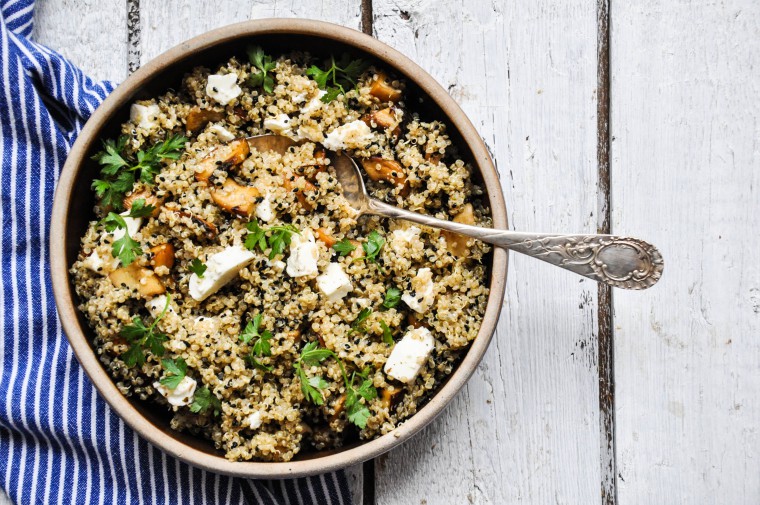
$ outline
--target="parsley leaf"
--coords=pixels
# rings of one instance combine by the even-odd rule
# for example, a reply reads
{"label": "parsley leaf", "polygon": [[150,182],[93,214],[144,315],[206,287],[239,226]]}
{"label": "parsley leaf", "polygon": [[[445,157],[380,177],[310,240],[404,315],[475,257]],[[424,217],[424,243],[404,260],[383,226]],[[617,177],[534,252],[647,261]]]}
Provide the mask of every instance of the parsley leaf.
{"label": "parsley leaf", "polygon": [[149,351],[156,356],[163,356],[165,350],[163,344],[167,339],[166,335],[154,332],[156,325],[165,315],[170,305],[171,297],[167,296],[165,306],[161,313],[157,316],[149,327],[146,327],[139,316],[133,317],[133,324],[125,326],[120,330],[120,336],[130,343],[130,347],[121,357],[124,362],[128,367],[132,367],[136,365],[141,366],[145,363],[145,352]]}
{"label": "parsley leaf", "polygon": [[139,150],[133,159],[124,153],[128,138],[127,136],[120,136],[116,141],[108,139],[103,142],[103,150],[93,155],[92,159],[98,162],[101,166],[100,178],[93,180],[92,187],[104,207],[122,210],[124,196],[131,190],[135,182],[139,180],[149,185],[153,185],[155,177],[160,170],[160,162],[167,159],[178,159],[187,139],[180,135],[173,135],[165,140],[152,146],[146,150]]}
{"label": "parsley leaf", "polygon": [[[140,243],[131,238],[129,234],[127,225],[124,218],[125,217],[110,211],[102,221],[107,231],[112,232],[118,229],[123,229],[123,235],[112,243],[112,256],[119,259],[123,266],[129,266],[137,257],[143,253],[142,247]],[[137,211],[147,208],[153,209],[151,205],[146,207],[142,207]],[[135,203],[141,200],[145,201],[139,198]]]}
{"label": "parsley leaf", "polygon": [[366,329],[363,325],[364,321],[372,314],[372,310],[369,308],[363,308],[360,312],[356,319],[352,322],[351,327],[349,334],[355,331],[362,333],[366,333]]}
{"label": "parsley leaf", "polygon": [[206,387],[198,388],[194,395],[193,402],[190,406],[191,412],[204,414],[210,410],[215,416],[219,416],[222,408],[220,400]]}
{"label": "parsley leaf", "polygon": [[348,54],[344,53],[337,62],[332,55],[326,66],[325,71],[313,64],[305,73],[315,80],[319,88],[327,92],[321,99],[322,102],[329,103],[337,98],[341,94],[345,95],[347,91],[357,87],[359,76],[369,67],[369,63],[361,59],[356,59],[352,60]]}
{"label": "parsley leaf", "polygon": [[160,381],[161,384],[166,386],[172,390],[176,389],[186,375],[187,365],[183,358],[179,357],[175,360],[169,359],[161,359],[162,366],[165,371],[165,376]]}
{"label": "parsley leaf", "polygon": [[253,354],[257,356],[271,356],[271,344],[272,334],[268,329],[260,333],[259,331],[263,315],[258,313],[252,320],[247,323],[246,327],[240,337],[244,344],[249,344],[255,337],[256,339],[253,345]]}
{"label": "parsley leaf", "polygon": [[204,274],[208,267],[197,258],[194,258],[189,267],[189,270],[197,275],[197,277],[202,278]]}
{"label": "parsley leaf", "polygon": [[386,292],[384,298],[382,305],[383,308],[388,309],[393,308],[397,306],[401,299],[401,292],[398,288],[394,287],[389,287]]}
{"label": "parsley leaf", "polygon": [[131,207],[129,212],[128,217],[137,218],[141,218],[150,216],[155,209],[154,205],[145,205],[145,198],[139,198],[134,200]]}
{"label": "parsley leaf", "polygon": [[361,260],[369,261],[376,264],[381,273],[385,273],[383,266],[378,261],[378,257],[385,243],[384,237],[377,231],[373,230],[362,244],[363,249],[365,253],[363,257],[354,259],[353,261],[363,261]]}
{"label": "parsley leaf", "polygon": [[274,89],[274,79],[269,73],[275,68],[276,64],[269,55],[264,54],[263,49],[259,46],[248,46],[247,51],[250,63],[258,69],[258,73],[251,73],[249,80],[249,84],[253,87],[257,87],[261,86],[266,93],[272,93]]}
{"label": "parsley leaf", "polygon": [[348,420],[361,429],[366,427],[367,420],[372,416],[367,404],[361,402],[362,397],[367,403],[377,397],[377,390],[373,387],[373,383],[372,379],[367,378],[366,374],[359,374],[360,378],[364,379],[358,387],[354,386],[355,381],[357,374],[353,373],[350,381],[346,380],[346,399],[345,404]]}
{"label": "parsley leaf", "polygon": [[274,259],[278,254],[282,254],[287,246],[291,244],[293,234],[300,234],[299,230],[293,225],[285,225],[273,226],[266,229],[262,228],[258,223],[255,219],[246,225],[250,233],[246,237],[244,244],[247,249],[253,251],[257,247],[264,253],[268,246],[271,250],[268,256],[270,260]]}
{"label": "parsley leaf", "polygon": [[383,342],[387,344],[388,345],[393,345],[394,341],[392,333],[386,322],[382,320],[381,319],[380,324],[383,330]]}
{"label": "parsley leaf", "polygon": [[345,256],[349,254],[356,249],[357,246],[353,245],[349,239],[344,238],[344,239],[338,242],[333,245],[333,249],[341,255],[339,256]]}
{"label": "parsley leaf", "polygon": [[334,353],[328,349],[322,348],[320,349],[317,342],[310,342],[303,348],[299,357],[293,365],[299,379],[301,386],[302,393],[307,400],[316,405],[322,405],[324,402],[324,396],[320,390],[328,387],[330,385],[321,377],[309,377],[304,370],[302,366],[316,366],[329,357],[335,357]]}

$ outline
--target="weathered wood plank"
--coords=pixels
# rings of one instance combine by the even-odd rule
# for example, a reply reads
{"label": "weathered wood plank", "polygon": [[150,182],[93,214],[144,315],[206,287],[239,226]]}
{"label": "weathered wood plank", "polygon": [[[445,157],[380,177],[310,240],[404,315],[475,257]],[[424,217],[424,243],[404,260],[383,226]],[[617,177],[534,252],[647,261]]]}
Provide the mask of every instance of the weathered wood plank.
{"label": "weathered wood plank", "polygon": [[[250,19],[277,17],[297,17],[323,20],[361,30],[361,0],[344,1],[340,0],[297,0],[279,1],[225,0],[214,2],[187,2],[176,0],[158,2],[143,2],[141,9],[142,26],[141,33],[141,61],[144,63],[162,52],[187,39],[218,27]],[[182,26],[181,30],[166,27]]]}
{"label": "weathered wood plank", "polygon": [[760,372],[760,268],[758,264],[760,213],[760,128],[757,118],[760,102],[760,3],[740,0],[696,4],[682,0],[665,2],[651,1],[612,3],[612,168],[613,232],[641,235],[661,247],[666,265],[662,281],[647,293],[615,292],[616,412],[619,504],[624,505],[668,501],[686,504],[723,503],[748,504],[760,501],[758,458],[760,451]]}
{"label": "weathered wood plank", "polygon": [[[597,285],[531,259],[516,256],[511,263],[504,312],[492,347],[466,389],[434,424],[414,440],[378,461],[376,477],[377,504],[440,503],[600,503],[600,438],[596,335]],[[374,31],[378,38],[400,49],[430,71],[463,106],[489,145],[500,170],[512,227],[521,230],[594,232],[597,228],[596,43],[597,35],[596,2],[585,0],[566,2],[526,2],[518,6],[501,2],[437,2],[430,0],[400,0],[374,4]]]}
{"label": "weathered wood plank", "polygon": [[126,56],[127,58],[126,7],[124,0],[45,0],[36,3],[35,10],[33,38],[59,52],[85,71],[89,75],[99,79],[106,79],[121,82],[127,75]]}
{"label": "weathered wood plank", "polygon": [[[143,64],[159,54],[187,39],[215,28],[249,19],[276,17],[298,17],[324,20],[361,30],[361,0],[347,2],[339,0],[324,0],[256,1],[224,0],[216,2],[197,2],[189,3],[176,0],[161,2],[142,2],[140,13],[140,60]],[[357,465],[346,469],[348,479],[356,505],[362,505],[364,483],[362,465]],[[182,30],[167,29],[167,26],[182,26]]]}

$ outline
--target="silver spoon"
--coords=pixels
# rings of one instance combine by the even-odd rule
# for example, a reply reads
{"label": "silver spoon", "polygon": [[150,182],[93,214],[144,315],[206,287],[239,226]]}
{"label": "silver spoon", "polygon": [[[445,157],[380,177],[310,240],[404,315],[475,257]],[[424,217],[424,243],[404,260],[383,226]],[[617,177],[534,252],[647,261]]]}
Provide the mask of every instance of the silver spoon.
{"label": "silver spoon", "polygon": [[[610,235],[525,233],[507,230],[490,229],[443,220],[409,211],[390,205],[369,196],[359,167],[352,158],[342,153],[334,153],[331,164],[341,185],[345,199],[360,215],[367,214],[405,220],[471,237],[493,245],[525,254],[600,282],[616,287],[635,290],[649,288],[660,279],[663,269],[663,259],[656,247],[640,239]],[[250,147],[261,152],[274,151],[281,154],[298,143],[287,137],[276,135],[263,135],[247,138]]]}

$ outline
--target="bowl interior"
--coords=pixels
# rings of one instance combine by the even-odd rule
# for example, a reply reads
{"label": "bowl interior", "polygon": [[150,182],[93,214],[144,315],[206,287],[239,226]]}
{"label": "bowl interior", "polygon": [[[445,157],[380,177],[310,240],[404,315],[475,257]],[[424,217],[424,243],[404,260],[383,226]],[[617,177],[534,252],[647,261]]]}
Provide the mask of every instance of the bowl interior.
{"label": "bowl interior", "polygon": [[[213,70],[233,55],[246,60],[245,48],[250,44],[260,44],[267,53],[276,55],[307,49],[312,56],[323,58],[348,52],[351,56],[364,58],[390,70],[407,81],[405,97],[407,107],[419,113],[423,120],[443,120],[449,126],[448,131],[460,157],[474,166],[473,176],[486,191],[487,204],[491,207],[495,226],[506,228],[506,215],[500,186],[494,183],[495,171],[481,142],[474,147],[481,152],[474,154],[471,135],[468,144],[452,121],[452,105],[455,114],[464,115],[446,95],[443,106],[420,86],[417,80],[425,81],[429,92],[432,79],[427,74],[415,75],[408,67],[400,68],[393,64],[398,53],[362,34],[334,26],[341,37],[322,35],[320,29],[333,26],[322,23],[310,23],[317,26],[306,33],[294,33],[282,28],[272,31],[248,29],[237,35],[218,30],[217,42],[207,34],[205,43],[192,46],[192,40],[169,52],[181,55],[177,58],[166,58],[166,52],[119,87],[124,88],[117,101],[104,104],[106,116],[94,129],[85,129],[77,142],[82,148],[73,151],[65,169],[74,170],[68,200],[62,203],[66,230],[62,245],[65,251],[64,260],[67,272],[77,257],[81,239],[90,221],[96,218],[93,212],[94,194],[90,187],[93,179],[98,176],[99,168],[89,157],[100,148],[100,139],[118,137],[121,124],[128,120],[130,104],[135,100],[155,97],[171,89],[179,89],[183,76],[196,66],[205,66]],[[459,377],[457,387],[442,401],[446,404],[468,377],[481,358],[493,332],[503,294],[506,271],[506,253],[498,250],[491,253],[485,262],[489,267],[489,281],[492,292],[486,318],[477,339],[478,350],[463,377]],[[162,407],[130,398],[129,403],[143,417],[169,437],[189,447],[228,463],[212,443],[200,438],[171,430],[169,426],[170,415]],[[338,450],[304,453],[293,461],[304,461],[350,450],[364,444],[356,441]],[[93,334],[83,314],[75,310],[80,332],[92,350]],[[392,441],[380,446],[383,450],[362,454],[359,459],[366,459],[386,450],[397,442]],[[69,337],[81,362],[82,343],[75,345],[70,328],[64,322]],[[364,46],[350,43],[350,37],[370,39]],[[74,292],[71,276],[64,274],[70,297]],[[286,473],[293,475],[313,472],[293,471],[292,464]],[[382,51],[372,48],[365,48],[367,44],[382,46]],[[443,408],[440,404],[426,423]],[[229,468],[214,468],[229,473]],[[447,381],[460,372],[456,370]],[[94,383],[103,391],[95,378]],[[413,70],[417,67],[409,62]]]}

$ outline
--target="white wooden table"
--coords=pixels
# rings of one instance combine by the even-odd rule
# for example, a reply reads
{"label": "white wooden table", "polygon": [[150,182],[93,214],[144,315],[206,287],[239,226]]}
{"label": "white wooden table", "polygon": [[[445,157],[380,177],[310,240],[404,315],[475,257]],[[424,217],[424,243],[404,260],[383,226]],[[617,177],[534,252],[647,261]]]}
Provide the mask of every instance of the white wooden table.
{"label": "white wooden table", "polygon": [[498,163],[512,227],[519,230],[585,232],[606,231],[640,236],[660,246],[667,263],[662,281],[648,292],[607,292],[591,282],[525,257],[512,258],[503,314],[491,348],[467,387],[437,421],[407,445],[352,471],[357,504],[527,504],[760,503],[760,297],[760,4],[756,0],[692,1],[521,0],[512,2],[475,0],[314,0],[181,2],[174,0],[38,0],[35,37],[63,53],[94,77],[121,81],[134,69],[184,39],[224,24],[263,17],[311,17],[360,29],[401,50],[434,75],[469,114]]}

